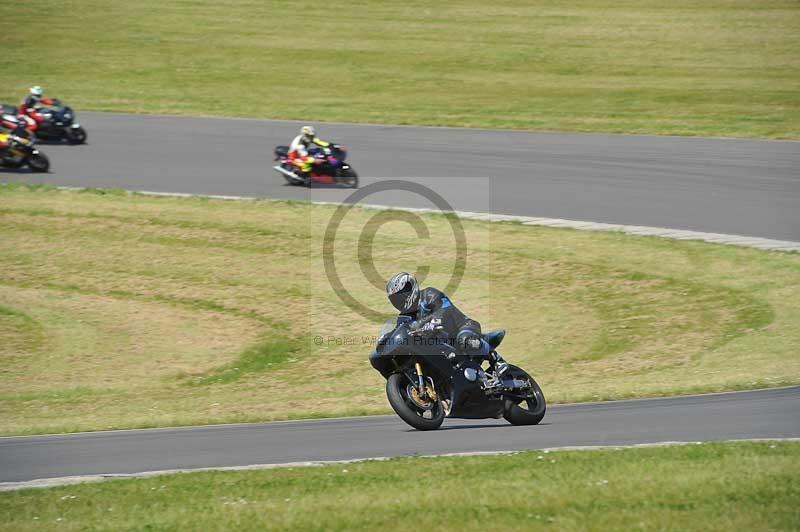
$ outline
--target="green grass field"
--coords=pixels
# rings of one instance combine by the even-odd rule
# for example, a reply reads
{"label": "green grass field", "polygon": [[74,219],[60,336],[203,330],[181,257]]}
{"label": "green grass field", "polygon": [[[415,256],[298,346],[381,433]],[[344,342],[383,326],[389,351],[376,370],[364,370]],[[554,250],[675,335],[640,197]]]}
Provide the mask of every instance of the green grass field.
{"label": "green grass field", "polygon": [[0,493],[0,524],[11,530],[392,530],[404,522],[425,530],[557,530],[562,531],[653,530],[708,531],[753,530],[797,530],[800,526],[800,445],[796,442],[712,443],[671,447],[592,451],[522,452],[511,455],[478,457],[408,458],[317,467],[237,472],[204,472]]}
{"label": "green grass field", "polygon": [[0,100],[19,101],[31,84],[38,84],[81,109],[159,113],[204,114],[319,120],[584,131],[785,138],[800,139],[800,6],[795,0],[681,0],[669,2],[650,0],[556,0],[501,4],[471,0],[385,2],[376,0],[338,2],[334,5],[302,6],[284,1],[43,0],[35,3],[0,3],[0,18],[13,22],[13,30],[4,36]]}
{"label": "green grass field", "polygon": [[[378,333],[380,323],[349,311],[338,299],[323,275],[321,233],[334,208],[294,202],[212,200],[205,198],[157,198],[117,191],[72,192],[8,184],[0,188],[0,432],[16,434],[277,419],[389,412],[381,377],[368,365],[369,337]],[[502,353],[534,374],[551,402],[613,399],[773,386],[800,382],[800,255],[683,241],[464,220],[468,251],[464,281],[452,296],[457,305],[488,328],[507,327]],[[424,215],[432,239],[420,239],[399,220],[379,227],[373,261],[380,277],[427,262],[431,270],[423,284],[444,287],[455,259],[448,221],[442,215]],[[366,282],[360,268],[368,262],[357,246],[362,229],[381,211],[355,210],[344,219],[333,256],[345,287],[358,299],[379,312],[390,312],[383,290]]]}

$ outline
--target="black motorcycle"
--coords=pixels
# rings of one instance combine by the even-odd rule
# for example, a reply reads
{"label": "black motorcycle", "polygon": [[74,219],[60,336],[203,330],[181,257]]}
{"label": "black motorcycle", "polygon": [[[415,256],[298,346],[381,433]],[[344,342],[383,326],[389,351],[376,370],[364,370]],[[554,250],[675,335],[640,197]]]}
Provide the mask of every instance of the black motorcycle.
{"label": "black motorcycle", "polygon": [[54,99],[46,106],[39,109],[39,113],[43,116],[45,120],[39,124],[35,131],[36,136],[43,140],[51,140],[60,141],[65,139],[71,144],[82,144],[86,142],[87,138],[87,134],[84,128],[78,123],[74,121],[75,117],[73,110],[68,106],[64,105],[60,100]]}
{"label": "black motorcycle", "polygon": [[0,150],[0,166],[8,168],[19,168],[27,165],[30,170],[36,172],[49,172],[50,164],[48,157],[37,149],[33,140],[19,135],[4,133],[5,139],[8,145],[7,148]]}
{"label": "black motorcycle", "polygon": [[[544,394],[535,379],[520,368],[510,364],[493,386],[486,386],[485,374],[479,358],[459,353],[446,338],[425,333],[421,334],[410,329],[410,319],[402,316],[386,322],[378,338],[375,349],[370,355],[371,365],[387,379],[386,392],[390,405],[401,419],[418,430],[435,430],[441,425],[445,417],[473,419],[504,418],[513,425],[536,425],[543,419],[546,409]],[[505,330],[499,329],[483,334],[486,351],[496,350],[505,335]]]}

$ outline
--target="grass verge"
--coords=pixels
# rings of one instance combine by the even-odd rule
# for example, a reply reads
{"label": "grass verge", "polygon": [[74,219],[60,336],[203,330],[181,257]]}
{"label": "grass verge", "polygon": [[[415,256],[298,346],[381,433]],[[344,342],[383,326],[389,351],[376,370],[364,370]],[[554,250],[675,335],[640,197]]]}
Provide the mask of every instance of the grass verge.
{"label": "grass verge", "polygon": [[[0,413],[3,434],[18,434],[313,417],[388,412],[381,378],[366,362],[380,324],[352,312],[341,303],[324,274],[321,234],[335,207],[293,202],[211,200],[207,198],[157,198],[128,193],[98,194],[7,184],[0,186]],[[691,242],[464,220],[468,250],[463,282],[451,296],[459,307],[488,328],[500,326],[509,329],[501,352],[536,376],[551,402],[615,399],[784,385],[800,382],[800,255]],[[381,313],[390,311],[381,286],[365,281],[369,263],[362,240],[365,227],[374,233],[373,262],[379,277],[422,264],[431,269],[423,284],[445,287],[455,260],[450,226],[445,216],[422,215],[431,239],[419,239],[401,218],[376,226],[390,211],[354,210],[342,221],[333,255],[343,286],[358,300]]]}
{"label": "grass verge", "polygon": [[544,452],[530,451],[508,455],[473,457],[407,458],[319,467],[238,472],[203,472],[0,493],[0,518],[10,530],[161,530],[184,529],[223,530],[387,530],[408,519],[427,529],[492,530],[670,530],[727,531],[743,527],[754,530],[796,530],[800,525],[800,444],[793,442],[737,442],[636,449]]}
{"label": "grass verge", "polygon": [[[319,16],[282,1],[166,2],[155,0],[45,0],[29,5],[0,4],[0,17],[14,21],[14,44],[5,48],[0,100],[18,102],[31,84],[39,84],[80,109],[390,123],[583,131],[788,138],[800,138],[800,62],[800,8],[793,0],[682,0],[666,3],[654,0],[553,0],[505,5],[475,0],[446,0],[433,6],[426,2],[345,1]],[[41,13],[57,15],[58,29],[41,38]]]}

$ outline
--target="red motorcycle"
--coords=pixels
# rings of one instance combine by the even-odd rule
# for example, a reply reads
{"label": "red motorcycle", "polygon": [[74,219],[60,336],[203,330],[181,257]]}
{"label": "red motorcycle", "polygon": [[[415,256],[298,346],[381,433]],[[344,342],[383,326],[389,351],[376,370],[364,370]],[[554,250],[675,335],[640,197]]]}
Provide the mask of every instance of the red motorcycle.
{"label": "red motorcycle", "polygon": [[12,132],[16,135],[25,138],[34,139],[34,132],[38,126],[32,118],[22,114],[18,114],[16,106],[5,104],[0,104],[0,127]]}
{"label": "red motorcycle", "polygon": [[310,174],[306,177],[296,174],[297,167],[291,162],[289,146],[277,146],[274,151],[275,160],[280,163],[272,168],[283,176],[290,185],[301,186],[310,186],[313,182],[329,185],[341,185],[351,188],[358,188],[358,176],[351,166],[345,162],[347,153],[341,145],[331,144],[327,147],[321,147],[313,146],[309,148],[309,155],[315,158]]}

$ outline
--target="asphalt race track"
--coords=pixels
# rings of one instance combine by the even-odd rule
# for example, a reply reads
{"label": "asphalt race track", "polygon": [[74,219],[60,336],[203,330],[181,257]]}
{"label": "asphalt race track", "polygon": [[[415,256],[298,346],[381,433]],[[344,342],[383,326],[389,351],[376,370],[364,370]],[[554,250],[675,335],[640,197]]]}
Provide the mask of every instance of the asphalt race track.
{"label": "asphalt race track", "polygon": [[[464,210],[682,229],[800,241],[800,142],[563,133],[542,133],[414,127],[317,124],[319,136],[344,143],[350,150],[350,161],[362,178],[362,185],[388,178],[411,178],[439,191],[456,210]],[[78,112],[78,117],[89,133],[88,146],[42,145],[42,150],[52,158],[52,173],[42,176],[0,169],[0,180],[25,180],[75,186],[110,187],[157,191],[342,201],[349,190],[290,188],[271,167],[273,146],[287,143],[299,130],[300,122],[134,115]],[[426,199],[393,193],[371,197],[365,202],[417,207],[431,207]]]}
{"label": "asphalt race track", "polygon": [[69,476],[105,474],[325,460],[339,460],[406,455],[574,446],[617,445],[659,442],[757,438],[800,438],[800,387],[795,387],[724,394],[572,405],[553,405],[539,426],[514,427],[502,420],[447,420],[439,431],[416,432],[394,416],[386,416],[286,422],[86,433],[63,435],[0,438],[0,483]]}

